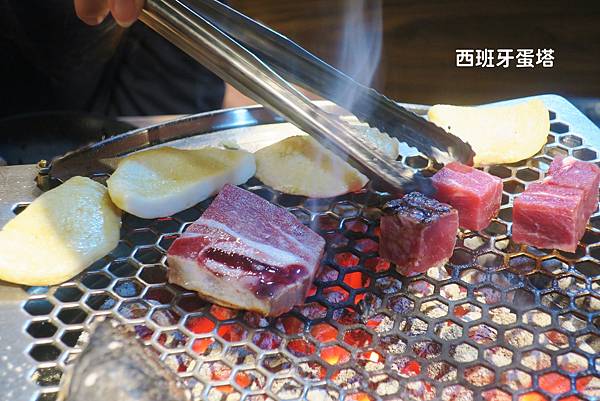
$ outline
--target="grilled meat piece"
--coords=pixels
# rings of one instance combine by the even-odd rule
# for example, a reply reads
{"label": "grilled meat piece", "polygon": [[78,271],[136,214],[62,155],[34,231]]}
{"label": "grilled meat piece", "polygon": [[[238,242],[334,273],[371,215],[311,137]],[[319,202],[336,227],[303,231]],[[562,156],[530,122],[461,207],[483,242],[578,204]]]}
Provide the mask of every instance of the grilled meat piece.
{"label": "grilled meat piece", "polygon": [[380,244],[380,255],[396,264],[396,269],[402,274],[409,276],[424,272],[429,268],[445,263],[453,253],[458,227],[458,212],[448,205],[429,198],[418,192],[413,192],[399,199],[388,202],[383,208],[387,215],[382,216],[380,224],[381,233]]}
{"label": "grilled meat piece", "polygon": [[436,190],[436,199],[448,204],[457,209],[459,217],[459,226],[471,230],[482,230],[488,226],[492,218],[498,214],[502,198],[502,179],[471,167],[454,162],[447,165],[435,174],[431,179]]}
{"label": "grilled meat piece", "polygon": [[201,217],[188,228],[171,246],[168,252],[168,278],[171,282],[196,291],[202,296],[223,306],[255,311],[267,316],[276,316],[303,302],[319,268],[325,242],[320,236],[305,226],[287,211],[246,190],[230,185],[226,185]]}
{"label": "grilled meat piece", "polygon": [[156,355],[146,348],[136,339],[133,331],[110,320],[106,320],[99,323],[91,336],[88,344],[69,373],[67,401],[103,401],[107,400],[130,401],[189,401],[191,397],[189,390],[185,389],[178,379],[175,373],[163,366]]}

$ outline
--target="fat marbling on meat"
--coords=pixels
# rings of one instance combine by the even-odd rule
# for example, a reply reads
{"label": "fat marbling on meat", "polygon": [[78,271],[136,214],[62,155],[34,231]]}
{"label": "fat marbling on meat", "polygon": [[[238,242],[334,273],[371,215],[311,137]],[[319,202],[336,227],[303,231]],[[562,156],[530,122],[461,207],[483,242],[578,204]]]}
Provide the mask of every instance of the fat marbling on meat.
{"label": "fat marbling on meat", "polygon": [[429,198],[418,192],[412,192],[399,199],[388,202],[384,207],[385,215],[381,217],[380,226],[381,233],[380,244],[380,255],[393,262],[400,273],[409,276],[424,272],[429,268],[445,263],[452,256],[458,229],[458,216],[457,211],[448,205]]}
{"label": "fat marbling on meat", "polygon": [[197,291],[200,295],[216,303],[233,308],[256,311],[264,315],[276,316],[303,302],[319,268],[325,245],[324,239],[304,225],[287,211],[246,190],[230,185],[226,185],[199,219],[190,226],[171,246],[168,252],[168,280],[185,288]]}

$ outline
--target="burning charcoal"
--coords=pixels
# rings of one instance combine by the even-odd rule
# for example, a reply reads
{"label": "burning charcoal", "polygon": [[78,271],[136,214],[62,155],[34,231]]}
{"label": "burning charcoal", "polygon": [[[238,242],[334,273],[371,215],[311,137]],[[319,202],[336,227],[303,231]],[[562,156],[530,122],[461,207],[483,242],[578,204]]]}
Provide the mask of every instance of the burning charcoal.
{"label": "burning charcoal", "polygon": [[458,210],[459,218],[459,226],[471,230],[481,230],[488,226],[492,218],[498,214],[502,198],[502,183],[501,179],[469,166],[454,162],[447,165],[432,177],[433,184],[436,190],[436,199],[449,204]]}
{"label": "burning charcoal", "polygon": [[259,196],[238,187],[226,185],[201,217],[189,227],[185,233],[173,243],[168,252],[169,281],[199,292],[204,297],[224,306],[253,311],[270,316],[277,316],[303,302],[320,267],[320,260],[324,250],[325,242],[320,236],[304,225],[291,213],[270,203]]}
{"label": "burning charcoal", "polygon": [[598,189],[600,182],[600,168],[593,163],[580,161],[572,157],[562,157],[556,156],[550,166],[548,172],[549,177],[544,180],[545,183],[571,188],[577,188],[583,190],[584,208],[584,212],[587,220],[596,209],[598,205]]}
{"label": "burning charcoal", "polygon": [[402,274],[409,276],[424,272],[431,267],[445,263],[453,253],[458,227],[458,212],[448,205],[429,198],[418,192],[413,192],[399,199],[388,202],[384,207],[386,215],[382,217],[380,225],[381,231],[380,255],[396,264],[396,269]]}
{"label": "burning charcoal", "polygon": [[178,380],[176,374],[164,367],[155,354],[143,346],[135,337],[135,332],[111,321],[107,320],[98,324],[90,339],[89,343],[79,357],[76,365],[72,368],[68,382],[68,401],[77,401],[81,400],[92,401],[98,400],[141,401],[187,401],[191,398],[189,393]]}
{"label": "burning charcoal", "polygon": [[581,189],[564,187],[542,183],[534,183],[529,185],[526,191],[516,198],[513,207],[513,216],[512,237],[515,242],[526,244],[541,248],[554,248],[570,252],[575,252],[579,240],[584,234],[587,221],[584,210],[584,193]]}

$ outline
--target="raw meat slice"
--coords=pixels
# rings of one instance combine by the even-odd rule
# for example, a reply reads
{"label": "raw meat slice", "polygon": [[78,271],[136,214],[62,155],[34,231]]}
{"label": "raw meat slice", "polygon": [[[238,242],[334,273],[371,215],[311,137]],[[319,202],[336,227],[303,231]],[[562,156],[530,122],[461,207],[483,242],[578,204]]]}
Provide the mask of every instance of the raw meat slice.
{"label": "raw meat slice", "polygon": [[526,244],[541,248],[554,248],[570,252],[575,252],[579,240],[584,234],[587,221],[584,211],[584,191],[577,188],[570,188],[544,183],[531,183],[524,192],[515,199],[513,206],[513,214],[512,237],[515,242]]}
{"label": "raw meat slice", "polygon": [[435,174],[432,178],[433,185],[437,192],[435,197],[440,201],[449,204],[458,211],[460,227],[472,230],[481,230],[488,226],[492,218],[497,215],[501,204],[502,192],[502,179],[471,167],[454,162],[447,165]]}
{"label": "raw meat slice", "polygon": [[396,269],[402,274],[409,276],[424,272],[429,268],[445,263],[452,255],[456,239],[456,235],[458,228],[458,212],[450,206],[429,198],[418,192],[412,192],[399,199],[388,202],[384,207],[385,215],[381,218],[380,227],[381,231],[380,246],[380,255],[396,264]]}
{"label": "raw meat slice", "polygon": [[562,186],[570,188],[577,188],[583,190],[584,194],[584,209],[586,220],[596,211],[598,204],[598,189],[600,182],[600,168],[593,163],[578,160],[572,157],[568,157],[556,156],[551,164],[547,174],[549,176],[544,181],[545,183]]}
{"label": "raw meat slice", "polygon": [[319,269],[325,242],[320,236],[305,226],[290,213],[247,191],[227,184],[200,218],[195,222],[173,243],[168,252],[168,281],[196,291],[206,298],[224,306],[254,311],[270,316],[276,316],[289,310],[295,305],[302,303]]}

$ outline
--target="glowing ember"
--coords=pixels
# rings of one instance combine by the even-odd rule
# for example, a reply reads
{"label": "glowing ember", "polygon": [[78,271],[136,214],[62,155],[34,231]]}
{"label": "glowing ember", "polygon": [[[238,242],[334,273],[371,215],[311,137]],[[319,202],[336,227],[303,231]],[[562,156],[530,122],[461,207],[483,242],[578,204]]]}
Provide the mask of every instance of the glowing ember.
{"label": "glowing ember", "polygon": [[316,325],[311,328],[311,334],[314,338],[320,342],[325,343],[323,342],[335,341],[338,331],[335,327],[325,323],[321,323]]}
{"label": "glowing ember", "polygon": [[236,342],[245,339],[247,332],[245,328],[237,323],[232,323],[234,324],[229,324],[221,325],[218,330],[218,333],[220,337],[229,342]]}
{"label": "glowing ember", "polygon": [[348,273],[344,275],[344,283],[345,283],[352,288],[357,289],[368,287],[370,283],[369,277],[365,275],[365,276],[360,272],[354,272],[352,273]]}
{"label": "glowing ember", "polygon": [[298,334],[303,332],[304,327],[304,323],[299,319],[295,317],[286,315],[278,319],[276,325],[277,328],[284,333],[290,335]]}
{"label": "glowing ember", "polygon": [[541,394],[537,392],[530,392],[522,395],[517,399],[520,401],[547,401],[548,399]]}
{"label": "glowing ember", "polygon": [[353,329],[355,330],[350,330],[345,333],[344,337],[344,341],[348,344],[354,347],[365,347],[371,344],[372,340],[372,335],[365,331],[361,329]]}
{"label": "glowing ember", "polygon": [[568,378],[557,373],[549,373],[540,377],[538,382],[541,389],[547,392],[554,394],[560,394],[568,392],[570,389],[570,382]]}
{"label": "glowing ember", "polygon": [[322,349],[320,355],[320,357],[330,365],[335,365],[344,363],[350,360],[350,353],[342,347],[338,346],[330,346]]}
{"label": "glowing ember", "polygon": [[215,343],[214,339],[210,338],[200,338],[202,339],[197,339],[193,342],[192,346],[192,350],[198,354],[202,355],[206,355],[211,353],[210,347]]}
{"label": "glowing ember", "polygon": [[218,305],[212,305],[210,309],[210,312],[213,316],[219,320],[227,320],[232,319],[237,315],[237,311],[232,309],[223,307]]}
{"label": "glowing ember", "polygon": [[359,258],[355,255],[351,253],[347,252],[342,252],[344,253],[339,253],[335,255],[334,260],[337,265],[341,267],[353,267],[357,266],[359,262]]}
{"label": "glowing ember", "polygon": [[196,334],[205,334],[211,332],[215,328],[215,323],[206,317],[202,316],[192,317],[188,319],[185,325],[190,331]]}
{"label": "glowing ember", "polygon": [[295,339],[288,342],[288,346],[287,347],[290,352],[294,355],[298,357],[302,357],[307,356],[314,354],[315,350],[315,346],[311,343],[305,340],[301,339]]}

